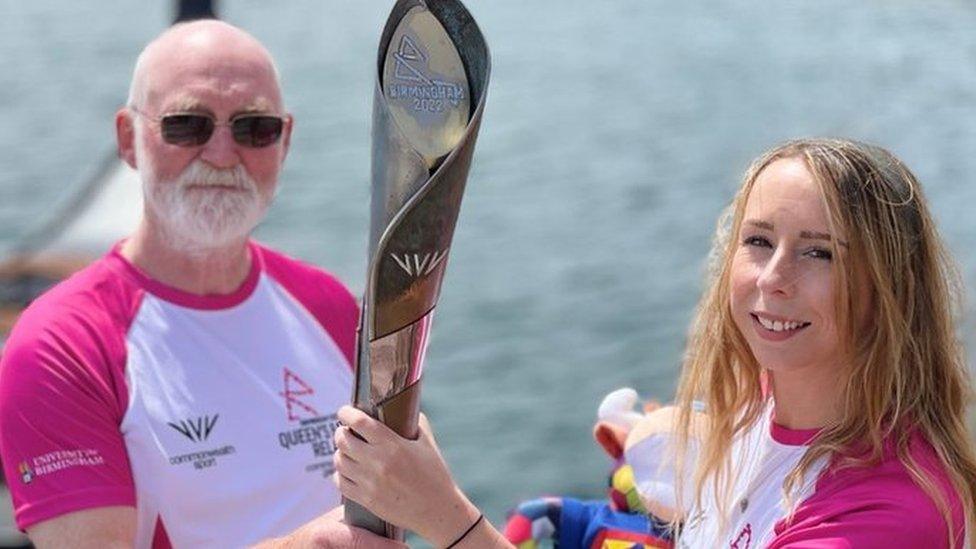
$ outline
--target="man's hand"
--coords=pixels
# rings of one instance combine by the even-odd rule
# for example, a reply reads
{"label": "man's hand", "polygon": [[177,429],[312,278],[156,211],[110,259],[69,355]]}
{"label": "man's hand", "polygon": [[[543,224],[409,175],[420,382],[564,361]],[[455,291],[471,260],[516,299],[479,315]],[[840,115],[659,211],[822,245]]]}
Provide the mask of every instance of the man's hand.
{"label": "man's hand", "polygon": [[348,526],[342,522],[344,508],[339,506],[328,513],[309,522],[288,536],[265,541],[252,549],[289,549],[296,548],[339,549],[406,549],[407,545],[377,536],[368,531]]}
{"label": "man's hand", "polygon": [[85,549],[92,548],[127,549],[133,547],[137,523],[136,508],[125,506],[113,506],[87,509],[67,513],[36,524],[27,528],[27,534],[34,546],[40,549],[67,547]]}

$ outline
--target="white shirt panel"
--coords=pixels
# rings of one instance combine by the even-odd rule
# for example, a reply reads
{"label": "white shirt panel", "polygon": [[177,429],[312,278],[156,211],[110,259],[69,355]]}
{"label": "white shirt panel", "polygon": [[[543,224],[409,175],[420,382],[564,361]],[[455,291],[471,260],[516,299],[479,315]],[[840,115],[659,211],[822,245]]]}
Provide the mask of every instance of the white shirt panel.
{"label": "white shirt panel", "polygon": [[319,323],[278,284],[263,273],[252,295],[235,307],[219,310],[188,309],[146,294],[128,334],[128,361],[126,369],[131,401],[121,426],[132,468],[137,495],[139,519],[137,540],[152,540],[157,519],[180,527],[167,529],[175,547],[239,546],[257,542],[261,536],[285,534],[339,503],[339,495],[331,478],[336,409],[350,400],[352,384],[351,366]]}

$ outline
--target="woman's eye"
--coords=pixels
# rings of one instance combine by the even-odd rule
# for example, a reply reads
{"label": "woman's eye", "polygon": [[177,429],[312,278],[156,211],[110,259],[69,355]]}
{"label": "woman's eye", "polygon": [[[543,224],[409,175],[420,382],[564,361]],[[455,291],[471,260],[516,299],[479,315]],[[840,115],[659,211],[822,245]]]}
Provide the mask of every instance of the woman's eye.
{"label": "woman's eye", "polygon": [[760,236],[749,236],[743,239],[742,244],[748,246],[767,247],[771,249],[772,245],[768,239],[764,237]]}
{"label": "woman's eye", "polygon": [[807,251],[805,255],[818,259],[828,260],[828,261],[832,259],[832,252],[829,250],[821,248],[815,248]]}

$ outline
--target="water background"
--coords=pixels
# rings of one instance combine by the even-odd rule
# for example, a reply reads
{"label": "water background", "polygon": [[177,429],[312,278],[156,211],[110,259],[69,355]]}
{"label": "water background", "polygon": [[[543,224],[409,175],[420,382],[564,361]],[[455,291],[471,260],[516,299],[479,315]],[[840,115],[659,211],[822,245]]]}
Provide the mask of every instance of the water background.
{"label": "water background", "polygon": [[[976,283],[976,4],[959,0],[824,0],[813,2],[718,0],[667,3],[644,0],[468,0],[493,50],[493,70],[487,109],[441,299],[428,359],[423,401],[459,483],[497,524],[517,500],[546,493],[601,497],[609,464],[589,434],[601,396],[620,386],[633,386],[647,397],[667,401],[673,393],[686,327],[702,285],[703,263],[715,222],[751,158],[786,137],[818,135],[847,136],[883,144],[905,160],[921,177],[942,231],[960,262],[970,291]],[[286,101],[297,122],[280,196],[257,235],[267,243],[329,268],[360,294],[364,283],[368,207],[369,119],[376,43],[392,2],[373,0],[226,0],[219,5],[223,18],[250,31],[267,45],[280,64]],[[168,24],[173,12],[168,2],[42,0],[7,3],[0,25],[0,245],[10,245],[88,176],[113,145],[113,112],[123,103],[133,62],[141,47]],[[971,321],[963,334],[971,349],[976,342]]]}

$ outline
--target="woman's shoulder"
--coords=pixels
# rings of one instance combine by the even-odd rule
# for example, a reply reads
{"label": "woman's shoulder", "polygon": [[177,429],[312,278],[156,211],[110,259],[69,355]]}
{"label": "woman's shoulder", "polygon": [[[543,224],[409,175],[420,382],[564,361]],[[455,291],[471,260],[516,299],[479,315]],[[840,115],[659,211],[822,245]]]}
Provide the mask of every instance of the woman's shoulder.
{"label": "woman's shoulder", "polygon": [[[772,546],[786,546],[797,541],[833,537],[846,542],[852,547],[927,546],[948,546],[948,530],[942,510],[946,505],[952,518],[954,532],[961,544],[964,531],[964,515],[960,499],[952,485],[948,474],[933,448],[918,431],[909,436],[903,452],[898,452],[894,441],[885,441],[880,459],[871,465],[847,465],[838,459],[820,475],[813,494],[800,503],[792,517],[781,521],[776,525],[777,543]],[[936,495],[935,499],[917,482],[909,462],[930,482]]]}

